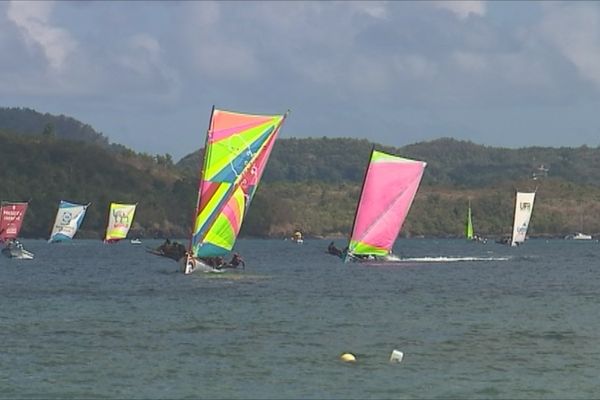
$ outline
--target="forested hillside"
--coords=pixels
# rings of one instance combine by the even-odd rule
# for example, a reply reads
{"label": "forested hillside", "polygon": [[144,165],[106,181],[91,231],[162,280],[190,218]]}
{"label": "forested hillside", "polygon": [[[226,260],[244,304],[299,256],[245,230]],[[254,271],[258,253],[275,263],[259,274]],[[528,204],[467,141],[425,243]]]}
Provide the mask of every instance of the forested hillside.
{"label": "forested hillside", "polygon": [[4,108],[0,107],[0,131],[19,134],[36,136],[38,135],[53,136],[65,139],[79,140],[100,145],[107,146],[109,141],[100,133],[95,131],[90,125],[83,123],[73,118],[62,115],[58,116],[52,115],[47,113],[43,114],[31,109],[25,108]]}
{"label": "forested hillside", "polygon": [[[201,150],[190,154],[174,165],[170,156],[141,154],[117,144],[108,145],[105,138],[83,123],[66,117],[55,117],[24,109],[4,109],[0,116],[0,128],[0,200],[31,200],[22,235],[32,237],[47,237],[60,199],[92,204],[82,226],[80,237],[101,237],[110,201],[139,203],[132,234],[147,237],[184,237],[188,235],[196,196]],[[397,148],[375,145],[378,149],[428,162],[424,178],[401,234],[405,236],[461,236],[468,202],[471,201],[476,234],[499,235],[510,232],[515,189],[538,191],[530,231],[531,235],[561,236],[577,230],[600,235],[600,149],[587,147],[571,148],[547,148],[537,147],[517,149],[494,148],[446,138]],[[255,198],[242,229],[242,235],[281,237],[300,229],[310,236],[332,235],[339,236],[347,235],[350,229],[364,171],[373,144],[366,139],[324,138],[278,139]],[[66,120],[74,130],[67,134],[57,127],[57,118]],[[16,122],[30,112],[34,119],[44,116],[38,124]],[[76,134],[78,126],[89,134]],[[56,124],[52,129],[46,129],[48,123]]]}

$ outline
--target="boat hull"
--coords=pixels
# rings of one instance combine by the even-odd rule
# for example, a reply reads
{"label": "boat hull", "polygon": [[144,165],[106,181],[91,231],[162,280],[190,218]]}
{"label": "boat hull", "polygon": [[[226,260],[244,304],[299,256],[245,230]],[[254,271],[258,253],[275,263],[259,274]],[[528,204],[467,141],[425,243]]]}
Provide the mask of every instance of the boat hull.
{"label": "boat hull", "polygon": [[181,272],[187,275],[191,274],[195,272],[214,273],[223,273],[223,270],[216,269],[206,264],[200,260],[196,258],[192,257],[183,257],[179,262]]}
{"label": "boat hull", "polygon": [[12,248],[4,248],[1,252],[5,257],[17,259],[30,260],[34,258],[34,254],[24,249]]}

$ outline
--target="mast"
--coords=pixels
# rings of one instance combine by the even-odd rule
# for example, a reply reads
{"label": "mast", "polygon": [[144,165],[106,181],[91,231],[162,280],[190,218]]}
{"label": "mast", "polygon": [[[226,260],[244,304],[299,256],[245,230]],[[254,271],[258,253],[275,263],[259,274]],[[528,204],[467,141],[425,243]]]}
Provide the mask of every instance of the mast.
{"label": "mast", "polygon": [[[375,145],[372,145],[371,151],[370,153],[368,162],[364,174],[361,188],[354,215],[353,222],[349,235],[348,244],[348,250],[349,252],[349,247],[354,229],[356,222],[356,218],[360,204],[361,199],[363,194],[366,179],[371,163],[372,156],[374,151]],[[345,260],[347,260],[348,254],[349,253],[346,253]]]}
{"label": "mast", "polygon": [[201,161],[201,165],[199,177],[198,192],[197,200],[195,209],[194,214],[192,219],[192,223],[189,241],[188,246],[188,254],[191,253],[192,247],[193,232],[196,218],[197,218],[200,205],[202,189],[203,178],[206,166],[207,158],[208,144],[209,136],[212,130],[213,117],[215,109],[215,107],[213,104],[211,111],[209,122],[205,139],[203,158],[199,161]]}

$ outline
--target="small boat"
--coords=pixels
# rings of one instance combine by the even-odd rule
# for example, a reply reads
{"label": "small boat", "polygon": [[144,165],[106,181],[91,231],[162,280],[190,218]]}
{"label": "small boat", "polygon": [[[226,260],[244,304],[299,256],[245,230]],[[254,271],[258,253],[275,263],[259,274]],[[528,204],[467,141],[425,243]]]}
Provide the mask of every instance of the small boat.
{"label": "small boat", "polygon": [[487,243],[487,239],[483,237],[474,234],[472,219],[471,202],[469,201],[468,205],[468,209],[465,230],[465,235],[466,239],[474,242],[483,243],[483,244]]}
{"label": "small boat", "polygon": [[108,221],[104,242],[107,243],[114,243],[126,238],[133,221],[137,205],[138,204],[129,204],[111,203],[109,212]]}
{"label": "small boat", "polygon": [[62,200],[61,199],[52,231],[48,243],[55,243],[63,241],[72,240],[80,226],[84,218],[86,211],[90,204],[84,205],[72,203]]}
{"label": "small boat", "polygon": [[406,218],[420,184],[426,163],[422,161],[413,160],[379,151],[372,148],[370,157],[356,211],[347,251],[345,252],[344,261],[399,260],[391,252],[395,241]]}
{"label": "small boat", "polygon": [[536,192],[519,192],[517,191],[515,199],[515,208],[513,224],[513,232],[510,241],[510,246],[513,247],[518,246],[526,241],[528,228],[532,213]]}
{"label": "small boat", "polygon": [[299,231],[295,231],[291,239],[294,242],[298,244],[303,244],[303,237],[301,232]]}
{"label": "small boat", "polygon": [[1,253],[6,257],[18,259],[34,259],[34,254],[24,249],[22,244],[17,239],[23,223],[24,217],[28,207],[28,202],[2,202],[0,205],[0,243],[6,243],[5,248],[2,249]]}
{"label": "small boat", "polygon": [[34,258],[34,254],[24,249],[22,243],[15,239],[8,241],[6,247],[1,250],[1,253],[5,256],[9,258],[30,260]]}
{"label": "small boat", "polygon": [[141,245],[142,243],[142,242],[139,238],[135,238],[130,240],[130,244],[135,245]]}
{"label": "small boat", "polygon": [[590,235],[584,234],[580,232],[576,232],[575,234],[565,236],[565,238],[563,239],[570,240],[592,240],[592,236]]}
{"label": "small boat", "polygon": [[193,228],[187,252],[179,261],[183,274],[190,274],[195,271],[212,272],[222,272],[211,265],[211,260],[228,255],[232,250],[242,224],[258,185],[279,131],[288,114],[280,115],[256,115],[220,110],[213,107],[206,137],[198,190],[198,196],[192,224]]}

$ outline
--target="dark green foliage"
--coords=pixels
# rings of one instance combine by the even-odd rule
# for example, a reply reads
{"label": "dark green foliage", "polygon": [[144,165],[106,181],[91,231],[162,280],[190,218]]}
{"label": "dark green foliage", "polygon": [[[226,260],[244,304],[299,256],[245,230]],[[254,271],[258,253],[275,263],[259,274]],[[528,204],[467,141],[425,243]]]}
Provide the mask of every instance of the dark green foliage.
{"label": "dark green foliage", "polygon": [[[79,237],[100,237],[103,233],[110,201],[139,203],[132,235],[188,237],[196,199],[202,149],[187,156],[174,165],[171,155],[140,154],[119,144],[110,144],[90,127],[68,117],[57,117],[25,109],[0,109],[0,200],[31,200],[23,231],[24,236],[47,237],[60,199],[91,204],[80,232]],[[376,145],[376,149],[428,162],[423,181],[401,233],[402,236],[463,236],[467,204],[471,200],[475,233],[486,235],[510,234],[515,190],[538,190],[530,232],[534,235],[560,235],[581,230],[594,234],[600,231],[600,148],[547,148],[535,147],[519,149],[492,148],[464,141],[446,138],[397,148]],[[372,145],[367,139],[325,138],[280,139],[276,142],[262,181],[242,228],[242,235],[279,237],[288,236],[297,228],[310,236],[347,236],[350,231],[362,180]],[[546,178],[543,166],[550,169]],[[540,179],[531,180],[535,173]]]}
{"label": "dark green foliage", "polygon": [[108,139],[101,134],[97,132],[89,125],[83,123],[73,118],[62,115],[58,116],[52,115],[47,113],[43,114],[31,109],[25,108],[4,108],[0,107],[0,131],[11,133],[17,133],[23,135],[40,135],[46,137],[51,137],[55,136],[60,138],[84,141],[104,146],[108,146]]}

